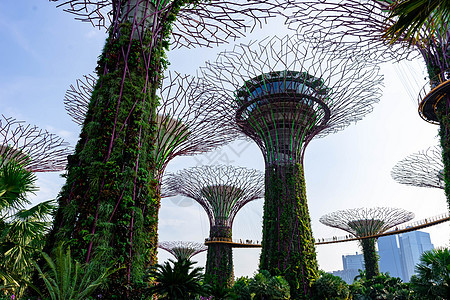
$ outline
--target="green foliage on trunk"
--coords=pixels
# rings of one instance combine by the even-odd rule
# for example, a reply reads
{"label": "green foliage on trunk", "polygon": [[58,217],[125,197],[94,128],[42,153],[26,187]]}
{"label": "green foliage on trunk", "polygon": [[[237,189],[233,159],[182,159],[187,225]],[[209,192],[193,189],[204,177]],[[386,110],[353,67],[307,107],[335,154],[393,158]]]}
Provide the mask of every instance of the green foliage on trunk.
{"label": "green foliage on trunk", "polygon": [[[232,287],[234,281],[233,258],[232,247],[228,244],[224,243],[208,244],[205,278],[206,283],[212,286]],[[231,228],[223,226],[212,226],[210,234],[211,238],[225,238],[232,239],[232,233]]]}
{"label": "green foliage on trunk", "polygon": [[449,212],[450,210],[450,115],[447,113],[449,112],[450,98],[449,96],[444,96],[442,100],[438,104],[439,106],[437,115],[439,119],[440,125],[439,133],[440,137],[440,141],[442,149],[442,155],[444,167],[443,173],[445,185],[445,192],[447,199],[447,204]]}
{"label": "green foliage on trunk", "polygon": [[110,277],[108,291],[103,293],[108,297],[128,298],[132,296],[138,298],[137,293],[130,293],[131,289],[141,285],[145,269],[156,263],[158,215],[160,204],[159,185],[155,178],[156,171],[153,150],[156,128],[156,117],[155,112],[159,102],[156,92],[160,85],[163,72],[167,66],[166,53],[168,49],[172,25],[181,6],[195,1],[171,1],[171,7],[162,22],[162,29],[155,44],[150,30],[144,33],[144,37],[138,41],[130,38],[132,29],[130,23],[122,23],[118,32],[111,31],[96,69],[99,79],[93,91],[87,114],[74,155],[69,157],[67,179],[58,199],[60,207],[55,218],[54,228],[48,239],[51,243],[45,252],[50,252],[58,242],[65,242],[71,246],[74,256],[77,260],[87,262],[96,254],[102,253],[103,264],[124,268]]}
{"label": "green foliage on trunk", "polygon": [[378,255],[376,251],[375,243],[376,239],[372,238],[367,238],[369,239],[362,239],[360,242],[362,248],[364,259],[366,274],[367,279],[371,279],[379,275],[380,274],[378,262]]}
{"label": "green foliage on trunk", "polygon": [[311,223],[307,204],[305,183],[302,165],[273,165],[266,168],[266,191],[264,209],[262,251],[260,261],[260,269],[268,270],[270,274],[284,276],[290,285],[292,298],[297,299],[310,299],[311,287],[312,283],[318,276],[318,268],[313,236],[311,230]]}

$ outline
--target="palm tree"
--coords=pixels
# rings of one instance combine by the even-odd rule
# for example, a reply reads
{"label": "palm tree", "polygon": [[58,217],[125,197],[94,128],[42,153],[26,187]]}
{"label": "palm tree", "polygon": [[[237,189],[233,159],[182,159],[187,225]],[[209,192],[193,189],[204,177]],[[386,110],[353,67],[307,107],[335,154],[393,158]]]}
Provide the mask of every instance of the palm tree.
{"label": "palm tree", "polygon": [[193,299],[198,295],[201,295],[205,292],[203,287],[200,282],[203,278],[202,272],[203,268],[193,268],[194,262],[187,259],[180,259],[176,261],[170,260],[162,265],[158,264],[150,271],[150,277],[153,277],[156,284],[148,289],[148,293],[151,295],[158,295],[164,299],[176,300]]}
{"label": "palm tree", "polygon": [[450,254],[449,249],[436,249],[424,252],[420,259],[420,263],[416,267],[417,275],[412,276],[411,280],[411,284],[414,290],[420,297],[420,299],[431,299],[435,300],[442,299],[447,299],[448,295],[450,295]]}
{"label": "palm tree", "polygon": [[3,289],[9,289],[13,291],[16,296],[20,296],[25,289],[33,268],[31,261],[39,252],[42,247],[43,236],[47,230],[49,224],[46,219],[49,214],[54,208],[52,201],[48,201],[39,204],[29,209],[24,209],[25,205],[31,204],[27,198],[30,193],[34,193],[37,189],[35,185],[36,177],[31,171],[27,170],[20,164],[11,159],[7,160],[0,156],[0,270],[0,281],[4,287]]}
{"label": "palm tree", "polygon": [[27,170],[21,165],[13,160],[6,160],[0,154],[0,220],[4,220],[15,210],[22,209],[26,205],[31,203],[26,198],[29,193],[33,193],[38,190],[35,185],[37,178],[31,171]]}
{"label": "palm tree", "polygon": [[427,40],[437,33],[446,36],[450,19],[450,0],[399,0],[395,1],[391,0],[385,0],[383,1],[391,3],[391,10],[388,18],[395,22],[386,30],[385,37],[392,42],[394,42],[401,38],[402,39],[408,39],[411,44],[419,40],[418,38],[419,34],[424,34],[427,36],[422,36],[422,41]]}

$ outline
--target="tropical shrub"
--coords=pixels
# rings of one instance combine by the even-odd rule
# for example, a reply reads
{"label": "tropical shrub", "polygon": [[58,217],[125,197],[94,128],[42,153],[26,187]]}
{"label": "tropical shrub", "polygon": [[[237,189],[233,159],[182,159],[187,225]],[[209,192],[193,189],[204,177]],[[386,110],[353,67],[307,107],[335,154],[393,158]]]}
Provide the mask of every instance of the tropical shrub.
{"label": "tropical shrub", "polygon": [[53,201],[47,201],[34,206],[25,210],[25,206],[32,204],[27,198],[30,193],[34,193],[37,189],[35,185],[37,179],[33,172],[26,169],[20,164],[12,160],[6,160],[0,156],[0,290],[16,297],[21,297],[26,289],[27,284],[30,280],[34,268],[32,264],[32,260],[37,258],[44,244],[44,236],[49,227],[49,217],[54,209],[54,205]]}
{"label": "tropical shrub", "polygon": [[232,288],[232,291],[233,299],[251,300],[252,298],[249,287],[249,283],[251,279],[247,277],[239,277],[235,282]]}
{"label": "tropical shrub", "polygon": [[408,283],[404,283],[400,278],[394,277],[390,277],[388,273],[383,273],[371,279],[367,279],[363,271],[355,280],[353,284],[350,287],[351,295],[354,300],[388,299],[397,300],[406,300],[413,299],[414,294]]}
{"label": "tropical shrub", "polygon": [[344,300],[348,299],[350,292],[349,288],[347,284],[344,280],[339,277],[322,271],[320,277],[312,284],[313,299],[322,300]]}
{"label": "tropical shrub", "polygon": [[424,252],[420,259],[420,263],[416,267],[417,275],[412,276],[411,281],[411,285],[419,299],[431,299],[435,300],[444,299],[448,299],[450,292],[450,254],[449,249],[435,249],[433,250]]}
{"label": "tropical shrub", "polygon": [[281,276],[273,276],[266,270],[262,270],[258,273],[249,281],[249,290],[253,299],[290,299],[290,290],[289,283]]}
{"label": "tropical shrub", "polygon": [[44,298],[44,294],[49,296],[51,300],[77,300],[86,299],[98,288],[105,283],[107,278],[113,273],[117,271],[107,267],[101,274],[96,274],[98,267],[95,260],[87,264],[82,264],[77,261],[72,259],[70,248],[66,248],[61,244],[54,251],[55,261],[47,254],[42,251],[42,255],[46,262],[47,269],[43,271],[37,263],[33,262],[38,272],[40,277],[44,282],[46,290],[42,291],[32,285],[31,287],[34,289]]}
{"label": "tropical shrub", "polygon": [[159,264],[155,265],[153,269],[150,270],[149,275],[156,284],[145,291],[145,295],[150,296],[159,296],[159,299],[168,299],[173,300],[178,299],[182,300],[186,299],[195,299],[197,296],[205,294],[205,287],[200,283],[203,279],[202,268],[193,268],[194,262],[187,259],[180,259],[176,261],[170,260],[161,265]]}

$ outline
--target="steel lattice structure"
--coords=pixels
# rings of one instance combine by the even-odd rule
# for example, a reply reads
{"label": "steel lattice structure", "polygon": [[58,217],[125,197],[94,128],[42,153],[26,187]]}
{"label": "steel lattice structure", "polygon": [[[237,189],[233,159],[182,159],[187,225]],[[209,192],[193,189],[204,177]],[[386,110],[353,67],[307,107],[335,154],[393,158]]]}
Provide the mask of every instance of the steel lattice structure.
{"label": "steel lattice structure", "polygon": [[[425,61],[430,81],[430,85],[425,86],[419,98],[419,114],[425,120],[435,124],[439,123],[437,113],[438,103],[448,92],[449,87],[442,88],[433,94],[429,95],[440,84],[450,79],[450,53],[449,44],[450,34],[435,33],[431,39],[429,33],[424,29],[418,35],[417,39],[399,39],[396,43],[390,44],[383,38],[386,28],[393,24],[394,20],[388,18],[391,1],[349,0],[310,0],[297,3],[299,9],[293,14],[287,17],[290,27],[313,35],[320,33],[328,35],[330,43],[338,43],[357,44],[365,48],[369,53],[373,53],[372,58],[382,61],[406,59],[410,53],[412,57],[420,53]],[[414,47],[404,47],[411,43]],[[327,42],[323,47],[328,47]]]}
{"label": "steel lattice structure", "polygon": [[[257,26],[262,26],[268,19],[278,15],[292,7],[292,1],[274,0],[267,1],[263,0],[245,0],[229,1],[211,0],[181,7],[177,17],[177,21],[173,24],[172,43],[174,48],[185,47],[205,46],[210,47],[244,36],[247,31],[251,31]],[[140,2],[143,7],[148,6],[145,13],[149,19],[164,21],[173,9],[173,0],[50,0],[61,3],[57,5],[67,12],[75,15],[78,20],[89,22],[94,26],[107,29],[117,23],[121,23],[126,16],[119,16],[116,12],[120,11],[120,6],[130,2],[131,9],[135,9],[136,3]],[[152,30],[156,37],[162,29],[156,21]]]}
{"label": "steel lattice structure", "polygon": [[[155,160],[158,182],[161,183],[165,168],[172,159],[178,156],[188,156],[207,152],[233,141],[237,136],[236,132],[228,121],[222,117],[226,108],[218,103],[218,97],[219,91],[217,87],[205,81],[192,76],[184,75],[174,72],[167,72],[167,76],[163,79],[162,88],[158,92],[162,104],[156,108],[156,119],[157,129],[153,154]],[[76,85],[71,85],[65,96],[64,102],[67,111],[76,124],[83,124],[88,108],[90,96],[93,90],[96,80],[93,75],[87,75],[76,81]]]}
{"label": "steel lattice structure", "polygon": [[317,276],[318,269],[307,204],[303,170],[303,158],[306,147],[313,138],[323,136],[343,129],[351,123],[361,119],[372,110],[372,104],[376,103],[380,96],[381,77],[378,73],[378,67],[370,65],[356,47],[351,51],[346,47],[337,45],[327,48],[318,47],[320,40],[286,36],[269,38],[258,43],[235,46],[233,50],[222,52],[214,62],[209,62],[202,70],[203,76],[221,87],[223,91],[221,101],[230,107],[228,115],[224,116],[241,132],[255,141],[262,151],[266,166],[266,186],[262,250],[260,267],[272,273],[285,276],[290,284],[292,298],[310,298],[310,286]]}
{"label": "steel lattice structure", "polygon": [[211,234],[214,233],[214,227],[231,229],[235,217],[238,211],[246,204],[250,201],[264,197],[264,176],[260,171],[246,168],[222,165],[216,166],[207,166],[195,167],[183,170],[173,174],[168,174],[166,180],[169,191],[191,198],[198,202],[205,210],[208,216],[212,230]]}
{"label": "steel lattice structure", "polygon": [[318,220],[325,225],[332,227],[341,229],[350,233],[356,237],[361,237],[379,234],[384,232],[393,227],[402,223],[409,221],[414,218],[414,214],[405,210],[399,208],[381,207],[377,207],[373,208],[360,208],[343,210],[337,211],[323,216]]}
{"label": "steel lattice structure", "polygon": [[174,255],[176,259],[180,260],[184,259],[189,260],[194,256],[198,254],[207,250],[208,248],[207,246],[201,243],[194,242],[180,241],[162,241],[164,242],[159,242],[158,247],[165,250]]}
{"label": "steel lattice structure", "polygon": [[14,160],[24,165],[25,168],[34,172],[46,172],[61,171],[65,168],[67,161],[67,156],[72,154],[73,150],[69,146],[63,139],[57,136],[39,128],[11,118],[6,118],[3,114],[0,120],[0,157],[1,155],[0,166],[4,161]]}
{"label": "steel lattice structure", "polygon": [[321,47],[329,47],[330,44],[343,43],[348,45],[357,44],[370,54],[372,60],[384,61],[399,60],[403,58],[410,58],[417,55],[413,49],[405,47],[400,43],[390,44],[382,37],[386,28],[393,22],[387,19],[389,11],[389,1],[355,0],[301,0],[296,2],[298,9],[291,14],[287,16],[288,20],[289,28],[301,32],[306,35],[326,34],[328,38],[326,42],[321,45]]}
{"label": "steel lattice structure", "polygon": [[[242,44],[235,46],[233,50],[222,52],[214,62],[208,62],[202,69],[203,76],[208,80],[219,85],[222,91],[221,102],[230,107],[229,114],[224,117],[234,123],[237,129],[254,140],[262,150],[268,165],[283,163],[302,162],[306,146],[314,138],[319,138],[338,131],[361,119],[372,110],[372,105],[379,101],[381,94],[381,77],[378,67],[369,64],[362,57],[362,52],[358,52],[358,48],[351,49],[338,45],[325,49],[319,49],[320,40],[312,39],[305,41],[300,37],[285,36],[272,38],[247,45]],[[279,101],[271,98],[270,94],[282,95],[284,99]],[[273,129],[278,130],[279,138],[273,134]],[[277,111],[278,115],[270,115],[270,110]],[[251,116],[253,111],[258,111],[257,115]]]}
{"label": "steel lattice structure", "polygon": [[[237,213],[248,202],[264,197],[264,175],[259,171],[240,167],[228,166],[221,166],[208,166],[196,167],[180,171],[175,174],[171,174],[167,175],[167,184],[171,192],[192,198],[200,204],[205,210],[208,216],[210,223],[210,234],[209,239],[213,241],[217,238],[232,240],[232,227],[233,221]],[[208,244],[208,251],[205,276],[207,281],[215,285],[230,286],[233,281],[232,247],[226,243]]]}
{"label": "steel lattice structure", "polygon": [[439,145],[425,150],[412,154],[397,163],[393,168],[391,172],[391,177],[399,183],[409,185],[420,187],[424,187],[444,189],[445,187],[445,183],[443,173],[444,166],[442,160],[442,149]]}
{"label": "steel lattice structure", "polygon": [[[382,233],[395,226],[408,221],[414,218],[414,214],[405,210],[397,208],[381,207],[373,208],[360,208],[343,210],[337,211],[323,216],[318,220],[323,224],[332,227],[344,230],[357,237],[362,237],[374,235]],[[368,279],[375,277],[379,274],[378,259],[375,248],[375,238],[369,238],[365,239],[361,239],[360,242],[363,252],[366,271],[366,275]]]}

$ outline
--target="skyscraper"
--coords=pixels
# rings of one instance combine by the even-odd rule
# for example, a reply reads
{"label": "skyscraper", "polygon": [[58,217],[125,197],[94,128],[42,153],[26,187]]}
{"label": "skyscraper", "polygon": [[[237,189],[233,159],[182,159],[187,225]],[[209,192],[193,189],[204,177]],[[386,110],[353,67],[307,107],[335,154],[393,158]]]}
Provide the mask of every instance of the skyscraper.
{"label": "skyscraper", "polygon": [[352,284],[356,276],[359,275],[359,270],[364,270],[364,259],[362,254],[358,254],[358,252],[355,253],[357,254],[349,255],[342,255],[343,269],[344,270],[340,270],[336,271],[330,273],[334,275],[340,277],[348,284]]}
{"label": "skyscraper", "polygon": [[403,233],[398,236],[401,256],[404,281],[408,282],[411,276],[415,274],[415,265],[419,263],[420,257],[424,251],[429,251],[435,248],[431,242],[429,233],[418,231],[412,231],[414,232]]}
{"label": "skyscraper", "polygon": [[383,274],[387,272],[393,277],[398,277],[404,280],[402,268],[402,262],[400,256],[400,250],[398,244],[397,237],[395,234],[390,236],[380,237],[378,240],[378,253],[380,258],[379,262],[380,270]]}
{"label": "skyscraper", "polygon": [[434,248],[431,242],[429,233],[418,231],[414,231],[412,232],[404,233],[397,236],[389,236],[378,238],[378,251],[380,259],[379,263],[381,272],[389,272],[390,275],[394,277],[400,277],[403,281],[407,282],[410,280],[411,276],[415,274],[415,265],[419,263],[420,257],[423,252]]}

